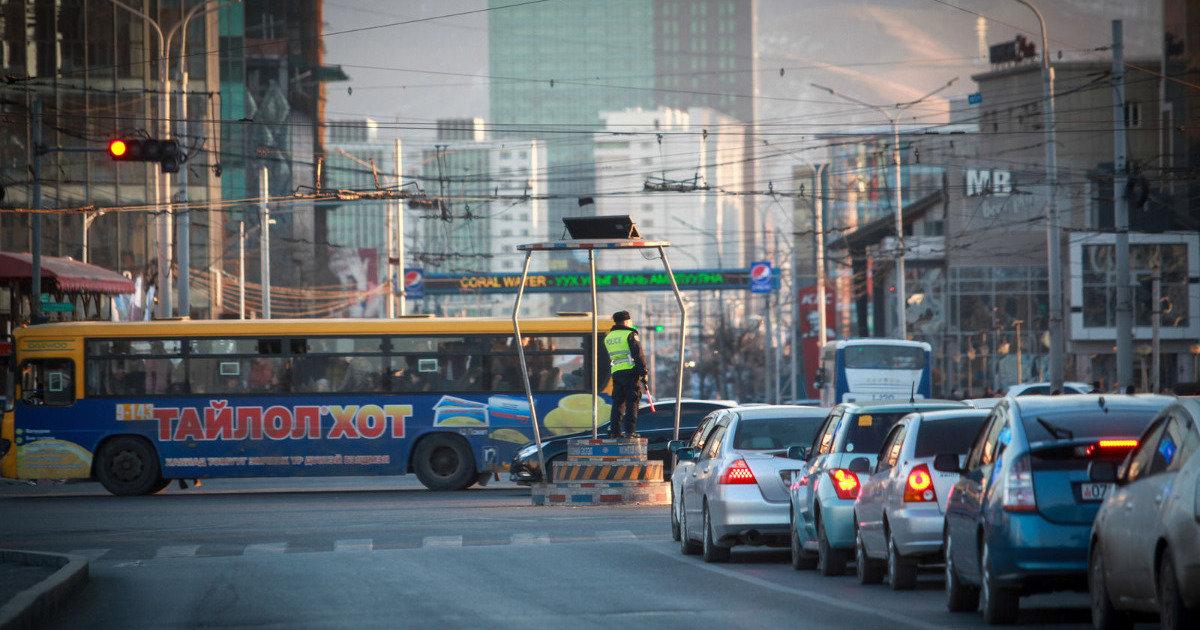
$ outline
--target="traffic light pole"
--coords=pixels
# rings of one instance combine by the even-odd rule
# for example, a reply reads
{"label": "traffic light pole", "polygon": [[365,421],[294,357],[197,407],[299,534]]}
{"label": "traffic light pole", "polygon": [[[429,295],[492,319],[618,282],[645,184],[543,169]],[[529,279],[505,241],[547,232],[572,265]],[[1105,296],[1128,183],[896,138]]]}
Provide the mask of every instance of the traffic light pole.
{"label": "traffic light pole", "polygon": [[[178,263],[178,312],[180,316],[188,316],[190,312],[190,214],[191,210],[188,206],[188,168],[185,160],[176,179],[177,190],[174,201],[182,205],[182,211],[177,214],[175,243]],[[175,119],[176,128],[175,137],[187,141],[186,84],[185,80],[179,96],[179,106],[177,110],[182,114]]]}
{"label": "traffic light pole", "polygon": [[41,285],[42,274],[41,269],[41,215],[39,211],[41,207],[41,170],[40,161],[43,150],[41,121],[42,113],[42,105],[40,97],[35,97],[30,107],[32,150],[32,207],[34,211],[31,217],[31,265],[30,322],[36,324],[41,323],[43,315],[41,305],[42,292]]}

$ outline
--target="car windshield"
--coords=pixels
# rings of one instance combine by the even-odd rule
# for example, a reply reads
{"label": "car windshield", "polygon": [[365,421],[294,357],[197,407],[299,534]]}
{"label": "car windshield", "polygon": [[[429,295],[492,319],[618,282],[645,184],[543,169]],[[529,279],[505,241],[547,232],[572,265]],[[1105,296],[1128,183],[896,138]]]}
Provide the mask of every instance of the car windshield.
{"label": "car windshield", "polygon": [[951,453],[962,454],[968,451],[981,426],[987,420],[987,416],[981,416],[949,419],[928,420],[921,422],[917,438],[915,456],[919,458],[931,457],[941,453]]}
{"label": "car windshield", "polygon": [[879,451],[888,432],[895,424],[909,412],[898,413],[847,413],[840,422],[850,424],[846,429],[841,449],[844,452],[854,452],[875,454]]}
{"label": "car windshield", "polygon": [[925,352],[922,348],[914,347],[879,345],[861,345],[845,347],[845,368],[850,369],[893,369],[917,370],[925,368]]}
{"label": "car windshield", "polygon": [[1064,413],[1046,413],[1024,416],[1022,420],[1029,442],[1035,442],[1059,439],[1073,439],[1116,437],[1135,437],[1141,435],[1156,415],[1159,410],[1151,407],[1136,411],[1128,410],[1104,412],[1097,407],[1095,411]]}
{"label": "car windshield", "polygon": [[734,450],[783,450],[795,445],[808,444],[812,442],[818,429],[823,421],[824,417],[779,417],[775,418],[743,418],[738,422],[734,438]]}

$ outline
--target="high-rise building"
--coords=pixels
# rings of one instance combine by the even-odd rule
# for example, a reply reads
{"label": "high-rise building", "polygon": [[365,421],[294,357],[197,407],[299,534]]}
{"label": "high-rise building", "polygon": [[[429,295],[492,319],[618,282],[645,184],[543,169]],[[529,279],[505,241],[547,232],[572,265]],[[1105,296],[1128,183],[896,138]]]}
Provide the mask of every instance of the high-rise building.
{"label": "high-rise building", "polygon": [[[553,3],[511,8],[499,0],[491,0],[489,18],[491,118],[498,135],[541,138],[545,142],[549,225],[554,231],[564,216],[581,212],[576,198],[593,196],[595,154],[591,134],[601,125],[600,112],[663,106],[678,108],[707,107],[746,123],[754,121],[753,95],[754,1],[725,0],[617,0],[601,3]],[[753,174],[753,160],[746,160],[746,171]]]}
{"label": "high-rise building", "polygon": [[[30,114],[34,100],[41,101],[42,144],[50,149],[41,159],[42,207],[65,208],[153,205],[155,201],[155,181],[161,177],[156,164],[112,162],[102,151],[110,138],[131,135],[161,136],[162,105],[165,83],[158,62],[158,43],[149,20],[118,8],[108,0],[64,0],[52,3],[24,0],[0,2],[0,73],[11,79],[0,100],[0,183],[6,190],[2,204],[10,208],[31,206],[29,168],[32,157]],[[150,209],[123,212],[47,214],[42,217],[42,252],[52,256],[68,256],[134,275],[154,275],[158,248],[155,212]],[[219,146],[213,130],[215,111],[211,108],[221,75],[217,57],[217,14],[200,14],[190,22],[186,46],[189,135],[194,142],[186,142],[189,200],[201,203],[221,199]],[[191,268],[203,272],[224,245],[220,211],[207,211],[202,207],[191,209]],[[30,251],[32,243],[29,215],[0,213],[0,251]],[[175,0],[148,4],[148,18],[167,30],[199,1]],[[203,314],[215,299],[198,283],[192,290],[192,307]],[[175,94],[179,92],[181,38],[175,36],[170,66]],[[178,101],[171,106],[176,118],[181,114]]]}

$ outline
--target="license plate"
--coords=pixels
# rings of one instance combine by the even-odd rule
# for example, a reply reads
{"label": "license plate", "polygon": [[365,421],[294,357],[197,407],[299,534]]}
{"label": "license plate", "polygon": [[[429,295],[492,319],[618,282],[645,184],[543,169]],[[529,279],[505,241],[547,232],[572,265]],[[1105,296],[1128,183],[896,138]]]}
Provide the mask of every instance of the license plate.
{"label": "license plate", "polygon": [[1081,502],[1100,502],[1104,499],[1107,488],[1107,484],[1097,483],[1083,483],[1079,486]]}

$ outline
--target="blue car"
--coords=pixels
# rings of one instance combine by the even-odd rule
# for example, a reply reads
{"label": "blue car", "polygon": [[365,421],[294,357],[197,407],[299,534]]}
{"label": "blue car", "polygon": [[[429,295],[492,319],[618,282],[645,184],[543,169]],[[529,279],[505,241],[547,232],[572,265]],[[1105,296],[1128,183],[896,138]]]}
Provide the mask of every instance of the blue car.
{"label": "blue car", "polygon": [[834,407],[824,421],[811,446],[790,448],[789,456],[807,461],[798,476],[793,476],[789,486],[791,551],[793,568],[816,568],[823,576],[842,575],[854,547],[855,531],[854,507],[862,486],[874,464],[885,438],[894,425],[909,413],[968,408],[963,402],[920,400],[907,403],[844,403]]}
{"label": "blue car", "polygon": [[1075,395],[1005,398],[996,405],[961,465],[958,454],[948,453],[935,457],[935,470],[960,473],[960,479],[952,488],[946,512],[944,542],[947,606],[952,611],[972,611],[978,607],[989,624],[1013,623],[1018,617],[1020,596],[1059,590],[1087,591],[1088,548],[1093,522],[1109,486],[1089,481],[1087,468],[1090,461],[1120,461],[1136,444],[1136,440],[1159,412],[1175,399],[1165,396]]}

